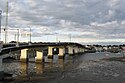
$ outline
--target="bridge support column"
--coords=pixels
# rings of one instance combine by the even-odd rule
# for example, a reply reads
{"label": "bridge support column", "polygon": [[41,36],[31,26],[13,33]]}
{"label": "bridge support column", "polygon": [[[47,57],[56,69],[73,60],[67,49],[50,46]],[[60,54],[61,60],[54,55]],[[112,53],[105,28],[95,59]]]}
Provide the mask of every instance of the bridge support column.
{"label": "bridge support column", "polygon": [[74,49],[76,55],[78,52],[78,47],[76,47]]}
{"label": "bridge support column", "polygon": [[59,47],[59,54],[58,55],[59,59],[64,59],[65,53],[65,48],[63,47]]}
{"label": "bridge support column", "polygon": [[0,80],[3,80],[4,78],[4,70],[2,66],[2,58],[0,56]]}
{"label": "bridge support column", "polygon": [[81,53],[81,48],[78,48],[78,53]]}
{"label": "bridge support column", "polygon": [[68,49],[68,53],[69,55],[73,55],[73,47],[70,47],[69,45]]}
{"label": "bridge support column", "polygon": [[27,62],[28,61],[28,57],[27,53],[28,55],[27,50],[29,49],[22,49],[21,52],[20,61],[23,62]]}
{"label": "bridge support column", "polygon": [[84,47],[83,49],[82,47],[82,53],[86,52],[85,51]]}
{"label": "bridge support column", "polygon": [[36,50],[36,54],[35,61],[36,63],[40,63],[44,61],[43,52],[37,51]]}
{"label": "bridge support column", "polygon": [[53,47],[48,47],[48,57],[49,59],[53,59]]}
{"label": "bridge support column", "polygon": [[79,51],[80,54],[82,52],[81,49],[81,48],[78,49]]}
{"label": "bridge support column", "polygon": [[81,48],[81,53],[84,53],[85,51],[85,49],[83,48]]}

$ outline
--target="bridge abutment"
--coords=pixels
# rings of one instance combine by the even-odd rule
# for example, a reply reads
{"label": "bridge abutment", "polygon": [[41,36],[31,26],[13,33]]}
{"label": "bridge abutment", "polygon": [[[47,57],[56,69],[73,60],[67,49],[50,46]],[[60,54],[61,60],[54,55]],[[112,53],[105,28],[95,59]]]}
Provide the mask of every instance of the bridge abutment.
{"label": "bridge abutment", "polygon": [[21,52],[20,61],[23,62],[27,62],[28,60],[28,54],[27,50],[29,49],[22,49]]}

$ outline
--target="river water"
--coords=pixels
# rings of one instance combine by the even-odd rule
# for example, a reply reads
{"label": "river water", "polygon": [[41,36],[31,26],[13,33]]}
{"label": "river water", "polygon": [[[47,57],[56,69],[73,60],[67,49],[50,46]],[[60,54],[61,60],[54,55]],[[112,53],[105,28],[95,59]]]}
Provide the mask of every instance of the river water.
{"label": "river water", "polygon": [[[71,83],[69,82],[76,83],[101,83],[108,83],[109,81],[113,83],[124,83],[125,76],[124,74],[125,72],[121,72],[120,71],[125,69],[125,64],[122,63],[124,62],[110,61],[106,61],[100,60],[104,58],[115,57],[119,57],[123,56],[122,54],[118,53],[86,53],[88,54],[84,54],[71,56],[66,55],[65,59],[58,59],[58,55],[54,55],[54,59],[47,59],[46,55],[45,58],[45,62],[43,63],[35,63],[33,58],[30,59],[28,63],[22,63],[18,60],[12,60],[4,61],[3,64],[4,70],[5,72],[13,74],[11,80],[10,79],[6,79],[3,83],[41,83],[41,82],[46,83]],[[124,80],[122,82],[116,81],[120,79]],[[117,77],[121,77],[117,79],[116,79]],[[121,74],[123,75],[120,75]]]}

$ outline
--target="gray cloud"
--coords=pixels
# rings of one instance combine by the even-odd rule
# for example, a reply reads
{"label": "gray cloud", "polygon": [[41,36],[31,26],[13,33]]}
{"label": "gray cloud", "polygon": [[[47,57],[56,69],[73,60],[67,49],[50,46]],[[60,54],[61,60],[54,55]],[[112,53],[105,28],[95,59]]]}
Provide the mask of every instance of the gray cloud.
{"label": "gray cloud", "polygon": [[[63,34],[72,34],[74,38],[86,38],[105,39],[124,39],[125,37],[124,30],[125,32],[124,24],[125,26],[125,1],[123,0],[76,0],[8,0],[9,2],[9,27],[14,28],[15,25],[18,25],[18,28],[22,28],[20,29],[26,28],[29,24],[31,28],[32,26],[32,31],[34,34],[34,36],[45,35],[54,35],[54,33]],[[2,24],[3,28],[5,24],[5,10],[6,4],[5,0],[0,0],[0,8],[3,12]],[[49,31],[42,32],[45,30],[45,29]],[[43,27],[45,28],[40,28]]]}

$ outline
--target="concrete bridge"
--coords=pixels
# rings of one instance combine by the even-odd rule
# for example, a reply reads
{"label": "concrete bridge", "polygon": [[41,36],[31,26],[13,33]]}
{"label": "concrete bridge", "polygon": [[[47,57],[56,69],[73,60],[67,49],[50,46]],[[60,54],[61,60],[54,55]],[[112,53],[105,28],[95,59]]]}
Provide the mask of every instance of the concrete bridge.
{"label": "concrete bridge", "polygon": [[20,61],[23,62],[27,62],[29,57],[28,56],[28,50],[30,49],[34,49],[35,47],[35,56],[36,54],[35,58],[35,62],[37,63],[41,63],[45,61],[44,60],[43,54],[46,49],[47,51],[47,55],[49,59],[53,59],[53,53],[54,49],[58,49],[58,55],[59,59],[63,59],[64,58],[66,53],[69,53],[67,54],[72,55],[80,53],[84,53],[85,51],[85,47],[83,45],[76,43],[75,43],[59,42],[57,43],[34,43],[30,45],[26,45],[14,46],[3,48],[1,49],[0,56],[0,77],[1,75],[0,79],[2,79],[4,77],[4,73],[3,69],[4,70],[2,66],[2,62],[3,58],[8,57],[6,56],[10,56],[9,53],[11,53],[11,52],[19,50],[21,55],[20,56]]}

